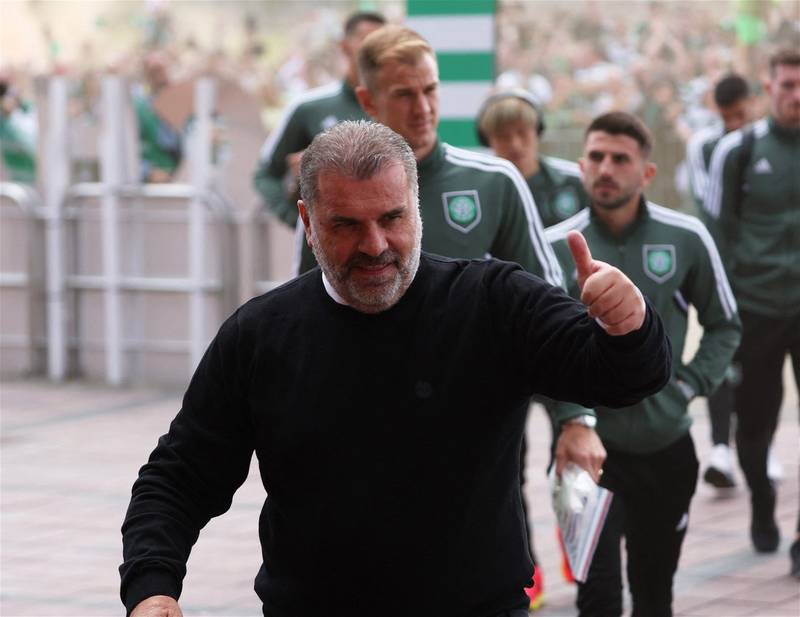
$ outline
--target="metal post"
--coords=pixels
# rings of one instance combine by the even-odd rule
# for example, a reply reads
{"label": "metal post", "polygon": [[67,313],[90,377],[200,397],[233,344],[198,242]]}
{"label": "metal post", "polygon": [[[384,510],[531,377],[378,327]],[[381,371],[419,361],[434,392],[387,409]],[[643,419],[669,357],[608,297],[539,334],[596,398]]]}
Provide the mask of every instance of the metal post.
{"label": "metal post", "polygon": [[189,261],[190,277],[193,283],[190,301],[190,360],[192,370],[197,366],[208,343],[206,333],[205,286],[205,266],[206,226],[205,207],[200,197],[208,190],[212,172],[212,144],[213,118],[216,84],[211,78],[201,78],[195,83],[194,100],[194,115],[195,121],[189,153],[191,167],[190,178],[196,194],[190,205]]}
{"label": "metal post", "polygon": [[105,348],[105,365],[107,382],[113,385],[121,385],[123,378],[123,359],[121,321],[121,288],[119,249],[119,203],[117,190],[122,181],[124,161],[120,155],[124,150],[123,127],[123,111],[125,107],[125,82],[119,75],[105,75],[102,81],[102,131],[100,153],[101,181],[104,185],[104,194],[102,200],[102,247],[104,282]]}
{"label": "metal post", "polygon": [[47,329],[48,347],[48,375],[50,379],[62,381],[65,377],[67,361],[64,255],[63,226],[63,201],[70,180],[69,173],[67,90],[66,79],[62,76],[54,76],[49,79],[47,87],[47,131],[43,137],[44,175],[40,183],[44,191],[45,207]]}

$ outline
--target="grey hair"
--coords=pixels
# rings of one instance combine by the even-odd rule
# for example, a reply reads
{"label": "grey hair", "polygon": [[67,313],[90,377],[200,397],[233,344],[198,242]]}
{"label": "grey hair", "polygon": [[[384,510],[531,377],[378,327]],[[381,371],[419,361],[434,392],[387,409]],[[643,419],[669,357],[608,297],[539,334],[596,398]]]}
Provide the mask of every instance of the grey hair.
{"label": "grey hair", "polygon": [[344,121],[317,135],[302,155],[300,167],[300,189],[301,199],[310,211],[319,199],[318,183],[320,174],[324,172],[330,172],[353,179],[365,180],[395,164],[401,164],[405,171],[408,184],[418,202],[418,182],[416,160],[412,150],[405,139],[384,125],[375,122],[360,120],[362,121]]}

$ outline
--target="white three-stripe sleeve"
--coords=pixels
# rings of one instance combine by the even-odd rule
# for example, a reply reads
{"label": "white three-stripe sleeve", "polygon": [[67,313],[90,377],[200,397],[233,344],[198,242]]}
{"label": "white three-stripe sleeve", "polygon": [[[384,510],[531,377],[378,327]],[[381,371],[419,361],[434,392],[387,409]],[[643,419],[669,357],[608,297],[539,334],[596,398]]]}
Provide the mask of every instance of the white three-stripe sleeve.
{"label": "white three-stripe sleeve", "polygon": [[299,106],[304,103],[333,96],[340,92],[342,88],[342,82],[336,82],[331,84],[319,87],[302,94],[290,102],[284,111],[277,125],[272,130],[262,146],[259,157],[262,163],[271,159],[278,143],[280,142],[292,117]]}
{"label": "white three-stripe sleeve", "polygon": [[704,206],[707,213],[714,219],[718,219],[720,215],[721,204],[723,189],[723,180],[725,164],[729,153],[733,148],[741,143],[742,137],[741,131],[737,130],[723,137],[717,145],[713,152],[710,165],[707,191]]}
{"label": "white three-stripe sleeve", "polygon": [[741,145],[745,130],[752,130],[755,140],[763,137],[769,130],[769,125],[766,118],[762,118],[751,125],[752,129],[745,127],[732,132],[724,136],[717,145],[712,155],[709,176],[709,183],[707,203],[707,210],[710,216],[716,219],[720,219],[724,187],[724,173],[728,156],[734,147]]}
{"label": "white three-stripe sleeve", "polygon": [[737,312],[737,305],[732,291],[730,287],[720,255],[712,238],[705,226],[696,218],[670,210],[661,206],[648,202],[648,208],[653,219],[663,223],[691,231],[699,237],[709,257],[715,280],[715,288],[721,304],[725,313],[726,319],[731,320]]}
{"label": "white three-stripe sleeve", "polygon": [[700,201],[704,209],[707,195],[709,180],[708,171],[703,154],[703,149],[705,144],[719,136],[721,131],[718,127],[708,127],[692,135],[687,145],[687,160],[691,189],[695,198]]}
{"label": "white three-stripe sleeve", "polygon": [[526,183],[518,171],[511,163],[499,158],[475,153],[455,148],[445,144],[446,158],[452,164],[486,171],[502,173],[512,180],[519,196],[528,222],[528,234],[536,256],[542,268],[544,279],[551,284],[563,287],[565,283],[560,266],[551,247],[544,238],[544,230],[532,195]]}

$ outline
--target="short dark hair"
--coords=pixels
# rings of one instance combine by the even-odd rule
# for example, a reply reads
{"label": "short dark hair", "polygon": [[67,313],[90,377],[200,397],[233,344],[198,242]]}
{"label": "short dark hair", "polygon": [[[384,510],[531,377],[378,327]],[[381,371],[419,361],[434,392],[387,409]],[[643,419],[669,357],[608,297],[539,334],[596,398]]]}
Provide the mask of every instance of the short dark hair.
{"label": "short dark hair", "polygon": [[641,151],[645,158],[649,156],[654,144],[652,135],[644,123],[637,117],[629,113],[621,111],[614,111],[600,115],[593,120],[585,132],[585,140],[590,133],[599,131],[608,133],[612,135],[626,135],[634,139],[639,145]]}
{"label": "short dark hair", "polygon": [[714,98],[715,102],[718,107],[727,107],[734,104],[750,95],[750,90],[747,81],[741,76],[735,73],[731,73],[720,79],[717,83],[714,89]]}
{"label": "short dark hair", "polygon": [[800,66],[800,51],[794,49],[787,48],[776,51],[769,59],[770,75],[774,77],[777,67],[781,65]]}
{"label": "short dark hair", "polygon": [[386,19],[380,14],[376,12],[362,11],[353,13],[349,16],[344,25],[344,36],[346,37],[351,35],[361,23],[366,22],[381,26],[386,24]]}

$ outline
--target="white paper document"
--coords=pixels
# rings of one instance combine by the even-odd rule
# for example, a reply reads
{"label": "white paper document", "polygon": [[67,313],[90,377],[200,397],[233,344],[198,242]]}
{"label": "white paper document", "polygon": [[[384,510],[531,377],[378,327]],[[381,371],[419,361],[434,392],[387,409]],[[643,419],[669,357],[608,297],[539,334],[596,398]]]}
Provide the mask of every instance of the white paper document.
{"label": "white paper document", "polygon": [[553,468],[550,474],[550,482],[553,506],[561,533],[568,561],[575,579],[581,582],[585,582],[603,525],[605,521],[613,496],[612,492],[595,484],[588,472],[574,464],[570,463],[563,470],[560,478],[556,476]]}

